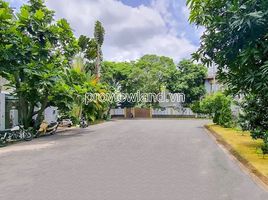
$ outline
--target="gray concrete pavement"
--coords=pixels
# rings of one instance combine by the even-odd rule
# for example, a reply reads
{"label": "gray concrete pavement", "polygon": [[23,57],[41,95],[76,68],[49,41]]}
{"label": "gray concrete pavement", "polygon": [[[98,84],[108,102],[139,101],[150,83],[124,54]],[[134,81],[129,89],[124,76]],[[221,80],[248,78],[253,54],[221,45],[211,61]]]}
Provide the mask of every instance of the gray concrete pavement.
{"label": "gray concrete pavement", "polygon": [[207,134],[202,127],[207,121],[201,120],[123,120],[114,121],[98,125],[82,130],[71,131],[54,136],[41,138],[28,143],[17,144],[0,150],[0,200],[6,200],[263,200],[268,199],[268,194],[254,182],[223,152]]}

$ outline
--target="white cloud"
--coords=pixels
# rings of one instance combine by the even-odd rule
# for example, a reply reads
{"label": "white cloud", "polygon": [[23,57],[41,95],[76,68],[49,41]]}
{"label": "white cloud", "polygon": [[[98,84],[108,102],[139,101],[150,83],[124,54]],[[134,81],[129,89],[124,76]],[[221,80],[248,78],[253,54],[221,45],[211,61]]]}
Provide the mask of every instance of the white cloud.
{"label": "white cloud", "polygon": [[60,18],[64,17],[69,21],[77,36],[83,34],[93,37],[93,31],[95,20],[100,20],[103,24],[106,30],[105,43],[103,49],[105,60],[115,60],[119,61],[135,59],[145,54],[155,54],[168,56],[173,58],[177,61],[185,57],[189,57],[191,53],[195,51],[197,47],[193,45],[190,41],[185,38],[183,34],[177,35],[175,30],[177,26],[176,22],[168,11],[168,7],[165,7],[164,0],[154,0],[149,7],[142,5],[136,8],[125,5],[121,2],[116,0],[48,0],[47,3],[48,7],[56,11],[56,17]]}
{"label": "white cloud", "polygon": [[[201,37],[203,34],[205,30],[205,28],[203,27],[195,27],[194,32],[195,30],[195,34],[199,37]],[[188,7],[187,6],[183,6],[182,8],[182,12],[186,20],[187,19],[188,19],[190,15],[190,11]]]}
{"label": "white cloud", "polygon": [[[165,1],[167,0],[152,0],[151,4],[152,8],[156,10],[160,13],[164,20],[166,24],[167,27],[168,25],[168,32],[174,35],[177,35],[178,29],[177,31],[178,25],[177,19],[174,18],[174,14],[172,11],[172,9],[176,6],[180,4],[177,0],[175,4],[173,1],[174,0]],[[176,11],[179,12],[179,11],[180,10]]]}
{"label": "white cloud", "polygon": [[187,18],[188,18],[190,14],[190,12],[187,6],[183,6],[182,8],[182,12],[186,19]]}

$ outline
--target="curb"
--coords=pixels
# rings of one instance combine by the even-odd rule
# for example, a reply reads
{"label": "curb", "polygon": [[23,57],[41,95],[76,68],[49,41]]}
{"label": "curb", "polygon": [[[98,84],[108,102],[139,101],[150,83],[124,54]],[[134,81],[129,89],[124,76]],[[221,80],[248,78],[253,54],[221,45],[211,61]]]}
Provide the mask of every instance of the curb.
{"label": "curb", "polygon": [[61,133],[71,131],[79,129],[76,127],[71,127],[69,128],[65,128],[57,129],[56,134],[59,133]]}
{"label": "curb", "polygon": [[207,130],[208,134],[210,134],[222,148],[227,151],[232,158],[237,162],[242,169],[244,171],[258,184],[260,184],[265,189],[268,191],[268,177],[264,175],[258,170],[246,159],[237,152],[224,138],[215,131],[208,126],[210,125],[206,125],[203,127]]}
{"label": "curb", "polygon": [[[56,134],[58,133],[62,133],[70,131],[73,131],[81,129],[82,128],[75,126],[71,126],[73,127],[60,127],[60,130],[59,128],[57,129]],[[89,124],[88,128],[89,127],[94,126],[105,123],[106,122],[108,121],[102,120],[100,121],[96,122],[98,123],[93,123]]]}

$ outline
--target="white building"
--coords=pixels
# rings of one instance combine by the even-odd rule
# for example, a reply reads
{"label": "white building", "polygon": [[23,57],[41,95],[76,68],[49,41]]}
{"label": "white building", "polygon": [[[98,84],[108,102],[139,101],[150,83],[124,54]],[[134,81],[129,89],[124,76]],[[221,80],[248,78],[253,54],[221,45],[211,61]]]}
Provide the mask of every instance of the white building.
{"label": "white building", "polygon": [[213,67],[208,68],[208,74],[206,78],[205,79],[205,89],[207,94],[211,94],[220,90],[221,90],[221,86],[218,82],[216,78],[217,71],[217,67],[215,66],[211,66]]}
{"label": "white building", "polygon": [[8,127],[10,123],[16,123],[17,120],[18,122],[18,116],[16,116],[16,112],[17,113],[13,108],[12,103],[13,100],[10,95],[11,91],[6,85],[8,82],[7,80],[1,77],[0,78],[0,130],[2,130]]}
{"label": "white building", "polygon": [[[19,124],[20,120],[19,119],[19,112],[18,99],[11,95],[12,91],[11,89],[5,86],[8,82],[4,78],[0,77],[0,130],[2,130],[7,129]],[[44,120],[50,123],[51,122],[56,122],[58,117],[58,111],[56,107],[49,107],[45,109],[44,114]]]}

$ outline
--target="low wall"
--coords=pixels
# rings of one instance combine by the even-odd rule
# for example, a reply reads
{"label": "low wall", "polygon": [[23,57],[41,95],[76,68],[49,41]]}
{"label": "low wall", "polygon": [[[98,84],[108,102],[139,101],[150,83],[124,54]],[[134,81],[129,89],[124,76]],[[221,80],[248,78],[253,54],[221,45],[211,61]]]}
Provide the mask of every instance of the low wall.
{"label": "low wall", "polygon": [[[193,111],[189,108],[184,108],[177,110],[173,108],[166,108],[162,109],[151,109],[150,113],[150,117],[146,115],[147,118],[170,118],[192,118],[196,117],[196,114],[192,112]],[[131,112],[134,118],[137,117],[143,116],[144,115],[139,115],[139,110],[143,110],[139,108],[127,108],[125,109],[119,108],[115,109],[111,109],[110,114],[113,117],[124,117],[129,118]]]}
{"label": "low wall", "polygon": [[196,118],[196,115],[154,115],[151,117],[156,118]]}

